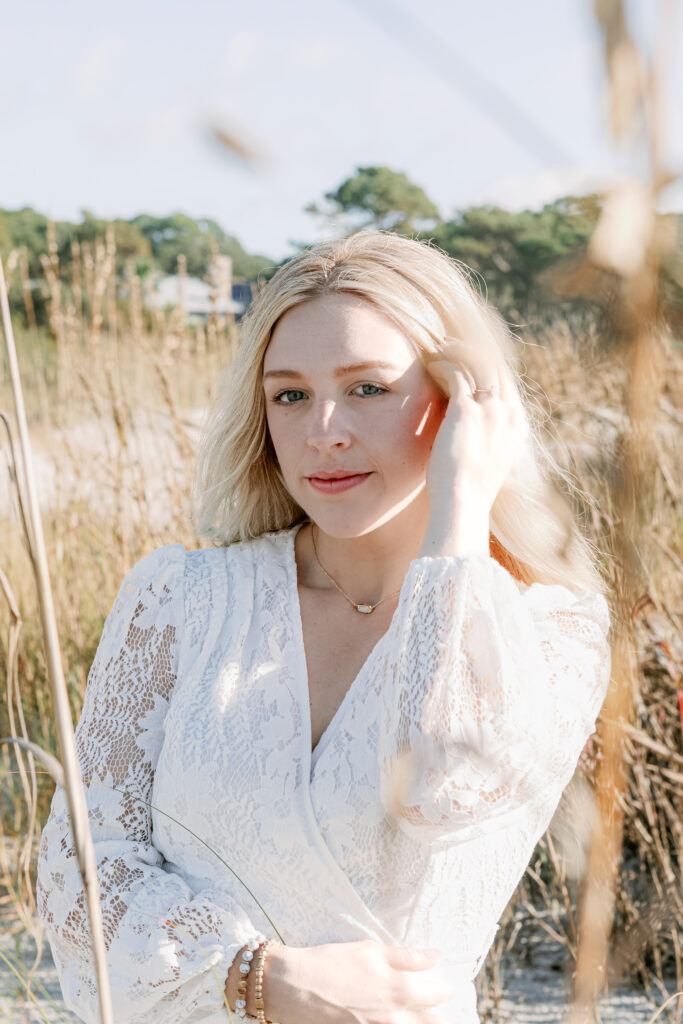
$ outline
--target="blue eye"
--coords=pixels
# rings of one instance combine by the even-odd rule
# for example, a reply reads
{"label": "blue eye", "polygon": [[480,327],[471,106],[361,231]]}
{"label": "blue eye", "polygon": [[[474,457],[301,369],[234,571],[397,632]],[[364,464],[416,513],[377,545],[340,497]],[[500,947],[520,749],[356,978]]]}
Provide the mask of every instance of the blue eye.
{"label": "blue eye", "polygon": [[[305,393],[298,389],[286,389],[273,396],[272,400],[275,404],[288,405],[297,404],[301,399],[306,397]],[[357,397],[373,397],[377,395],[386,393],[386,389],[372,383],[364,383],[357,386],[353,393],[357,395],[360,388],[364,391]]]}
{"label": "blue eye", "polygon": [[291,400],[289,397],[285,401],[283,396],[301,396],[305,393],[297,389],[287,389],[281,392],[280,392],[273,397],[272,401],[278,404],[295,404],[298,399]]}

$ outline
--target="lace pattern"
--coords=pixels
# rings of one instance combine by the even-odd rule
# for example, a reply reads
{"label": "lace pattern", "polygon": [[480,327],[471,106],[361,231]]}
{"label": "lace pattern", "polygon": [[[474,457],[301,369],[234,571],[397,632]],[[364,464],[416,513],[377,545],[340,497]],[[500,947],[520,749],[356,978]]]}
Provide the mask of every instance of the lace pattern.
{"label": "lace pattern", "polygon": [[[117,1022],[205,1021],[207,1010],[215,1011],[222,1001],[222,985],[236,952],[256,931],[244,911],[217,887],[194,892],[180,876],[164,870],[163,857],[153,844],[149,803],[155,767],[163,740],[164,718],[177,677],[178,629],[183,620],[183,570],[186,550],[180,544],[153,551],[126,576],[108,619],[89,675],[82,713],[75,734],[78,756],[87,789],[87,800],[96,856],[115,1018]],[[38,908],[49,937],[67,1007],[92,1024],[100,1020],[85,899],[72,842],[65,793],[59,786],[53,798],[50,817],[41,837],[37,891]]]}
{"label": "lace pattern", "polygon": [[395,626],[397,654],[383,665],[380,743],[383,800],[407,835],[432,843],[462,843],[504,828],[542,799],[544,784],[557,800],[571,778],[587,737],[592,733],[605,695],[610,673],[609,617],[606,599],[598,593],[578,597],[563,586],[521,585],[493,558],[472,555],[465,558],[425,558],[412,562],[401,595]]}
{"label": "lace pattern", "polygon": [[[312,759],[308,728],[310,717],[296,588],[295,528],[242,544],[186,553],[180,544],[158,549],[139,562],[126,577],[103,630],[75,734],[95,847],[117,1024],[215,1024],[228,1019],[221,989],[233,957],[250,937],[280,934],[292,946],[372,938],[398,944],[438,947],[460,989],[438,1013],[452,1024],[478,1024],[473,980],[495,936],[498,921],[563,793],[603,702],[610,676],[609,620],[605,598],[538,583],[526,588],[488,557],[420,558],[411,563],[389,631],[365,663]],[[72,843],[64,793],[58,786],[41,840],[36,893],[67,1005],[85,1021],[99,1020],[84,894]]]}

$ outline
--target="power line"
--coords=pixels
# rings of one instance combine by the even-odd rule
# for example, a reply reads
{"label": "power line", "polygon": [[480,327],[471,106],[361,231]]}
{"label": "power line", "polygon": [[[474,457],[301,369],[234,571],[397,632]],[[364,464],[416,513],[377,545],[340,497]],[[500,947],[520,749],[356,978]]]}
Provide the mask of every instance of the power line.
{"label": "power line", "polygon": [[526,149],[542,167],[556,163],[576,165],[576,159],[523,109],[460,55],[453,52],[440,37],[430,31],[402,7],[383,0],[343,0],[347,4],[375,22],[382,30],[419,55],[432,71],[436,71],[474,104],[480,107],[509,135]]}

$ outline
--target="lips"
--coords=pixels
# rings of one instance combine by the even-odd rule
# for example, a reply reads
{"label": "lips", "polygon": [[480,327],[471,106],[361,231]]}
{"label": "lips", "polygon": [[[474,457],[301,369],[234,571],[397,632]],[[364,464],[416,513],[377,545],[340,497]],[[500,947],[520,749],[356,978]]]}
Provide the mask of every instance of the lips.
{"label": "lips", "polygon": [[320,479],[325,480],[340,479],[344,479],[355,476],[366,475],[355,471],[344,471],[340,470],[338,471],[328,472],[320,471],[309,475],[309,479]]}
{"label": "lips", "polygon": [[331,494],[340,493],[358,485],[363,483],[371,474],[369,472],[363,473],[346,472],[342,471],[330,472],[321,472],[308,477],[310,485],[319,492]]}

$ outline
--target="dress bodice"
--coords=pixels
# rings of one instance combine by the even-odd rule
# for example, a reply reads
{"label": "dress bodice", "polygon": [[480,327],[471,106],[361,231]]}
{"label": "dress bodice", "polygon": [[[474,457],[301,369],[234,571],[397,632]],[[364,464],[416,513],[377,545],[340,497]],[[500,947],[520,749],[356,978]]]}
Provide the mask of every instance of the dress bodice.
{"label": "dress bodice", "polygon": [[[91,671],[76,735],[97,859],[117,1024],[225,1021],[221,984],[237,951],[253,934],[274,935],[295,946],[363,939],[442,950],[442,969],[458,988],[457,996],[437,1012],[454,1024],[477,1024],[474,980],[493,940],[499,920],[576,767],[604,699],[610,675],[609,614],[602,594],[576,594],[561,586],[519,584],[496,560],[480,555],[415,559],[410,565],[390,627],[371,652],[311,754],[310,715],[294,551],[295,528],[226,547],[186,552],[180,544],[157,549],[140,561],[126,577],[107,621]],[[67,1005],[89,1022],[98,1018],[81,883],[72,846],[64,792],[58,786],[41,842],[37,895]]]}

